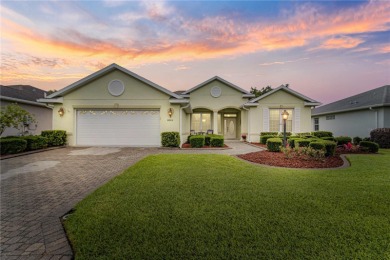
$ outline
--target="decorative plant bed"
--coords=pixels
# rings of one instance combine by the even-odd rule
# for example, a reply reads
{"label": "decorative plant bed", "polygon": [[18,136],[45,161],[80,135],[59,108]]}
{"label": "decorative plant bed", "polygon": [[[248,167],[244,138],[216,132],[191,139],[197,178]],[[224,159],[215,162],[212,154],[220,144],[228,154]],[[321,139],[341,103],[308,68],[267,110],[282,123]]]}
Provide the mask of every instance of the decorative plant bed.
{"label": "decorative plant bed", "polygon": [[[194,149],[214,149],[229,148],[225,143],[223,147],[204,146],[200,148],[193,148]],[[181,148],[192,148],[191,146],[189,143],[184,143]]]}
{"label": "decorative plant bed", "polygon": [[339,155],[327,157],[322,160],[304,160],[300,158],[287,158],[283,153],[279,152],[259,151],[261,152],[256,152],[240,155],[238,155],[239,158],[255,163],[267,165],[272,166],[292,168],[334,168],[339,167],[343,165],[343,161]]}

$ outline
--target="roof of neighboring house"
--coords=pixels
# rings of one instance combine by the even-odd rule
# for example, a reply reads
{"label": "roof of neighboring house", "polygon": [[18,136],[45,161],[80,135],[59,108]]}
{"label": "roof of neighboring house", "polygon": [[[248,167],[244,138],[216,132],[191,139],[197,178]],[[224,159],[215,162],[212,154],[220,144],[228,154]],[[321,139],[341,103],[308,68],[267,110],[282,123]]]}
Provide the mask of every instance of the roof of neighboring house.
{"label": "roof of neighboring house", "polygon": [[38,103],[37,100],[45,97],[45,95],[47,92],[41,89],[28,85],[10,85],[8,86],[0,85],[0,99],[12,102],[18,103],[22,103],[39,106],[46,107],[46,105],[41,103]]}
{"label": "roof of neighboring house", "polygon": [[58,91],[46,97],[48,100],[53,98],[60,97],[96,79],[102,76],[115,70],[119,70],[128,75],[135,78],[148,85],[160,91],[169,95],[170,96],[178,99],[182,99],[182,97],[157,84],[150,81],[114,63],[84,78]]}
{"label": "roof of neighboring house", "polygon": [[271,95],[276,92],[282,90],[305,101],[305,105],[310,106],[314,106],[321,105],[321,103],[317,101],[295,91],[284,85],[281,85],[281,86],[260,96],[249,101],[249,103],[253,103],[257,102],[262,99],[266,98],[267,96]]}
{"label": "roof of neighboring house", "polygon": [[198,89],[215,80],[217,80],[232,88],[237,90],[242,93],[250,96],[254,96],[254,95],[247,91],[230,82],[227,81],[217,76],[215,76],[209,79],[182,93],[180,94],[184,95],[189,94],[194,91]]}
{"label": "roof of neighboring house", "polygon": [[373,107],[390,106],[390,85],[386,85],[381,87],[365,92],[343,99],[320,107],[316,108],[312,111],[312,115],[319,115],[344,112],[363,109]]}

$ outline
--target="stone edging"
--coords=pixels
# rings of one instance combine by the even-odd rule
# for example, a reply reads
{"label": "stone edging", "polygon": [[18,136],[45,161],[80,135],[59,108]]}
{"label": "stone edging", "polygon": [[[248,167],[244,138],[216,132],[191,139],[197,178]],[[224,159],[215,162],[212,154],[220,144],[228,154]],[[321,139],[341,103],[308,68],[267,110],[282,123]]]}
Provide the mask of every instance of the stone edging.
{"label": "stone edging", "polygon": [[27,155],[37,153],[53,150],[67,147],[65,146],[56,146],[58,147],[53,147],[42,149],[36,150],[25,152],[15,154],[3,155],[0,156],[0,160],[3,160],[18,157]]}

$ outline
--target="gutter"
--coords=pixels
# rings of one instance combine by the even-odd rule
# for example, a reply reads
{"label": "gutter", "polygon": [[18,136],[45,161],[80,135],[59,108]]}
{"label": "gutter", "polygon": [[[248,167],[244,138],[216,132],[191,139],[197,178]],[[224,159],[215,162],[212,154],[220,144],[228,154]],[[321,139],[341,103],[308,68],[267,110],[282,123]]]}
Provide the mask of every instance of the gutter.
{"label": "gutter", "polygon": [[320,116],[330,114],[344,113],[345,112],[355,111],[367,109],[379,107],[383,107],[390,106],[390,103],[386,103],[382,104],[378,104],[365,106],[354,108],[342,110],[327,111],[327,112],[314,113],[313,112],[311,116]]}
{"label": "gutter", "polygon": [[[27,104],[37,106],[44,107],[52,109],[52,107],[48,106],[48,105],[37,102],[31,101],[20,99],[3,96],[0,96],[0,99],[3,100],[19,103]],[[40,100],[39,98],[38,100]]]}

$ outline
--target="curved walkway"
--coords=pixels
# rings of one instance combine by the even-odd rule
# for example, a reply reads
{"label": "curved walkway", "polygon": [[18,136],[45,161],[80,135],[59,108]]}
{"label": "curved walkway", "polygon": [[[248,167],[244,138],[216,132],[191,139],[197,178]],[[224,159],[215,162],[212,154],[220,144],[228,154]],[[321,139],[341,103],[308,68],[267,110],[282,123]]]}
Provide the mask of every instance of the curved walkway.
{"label": "curved walkway", "polygon": [[100,147],[84,148],[66,148],[53,150],[16,157],[0,161],[1,167],[1,202],[0,231],[1,259],[71,259],[73,255],[60,221],[61,216],[65,214],[90,193],[141,159],[151,154],[166,153],[206,153],[235,155],[258,151],[262,149],[237,141],[227,141],[226,143],[232,149],[199,150],[144,148],[117,148],[113,147],[105,148]]}

